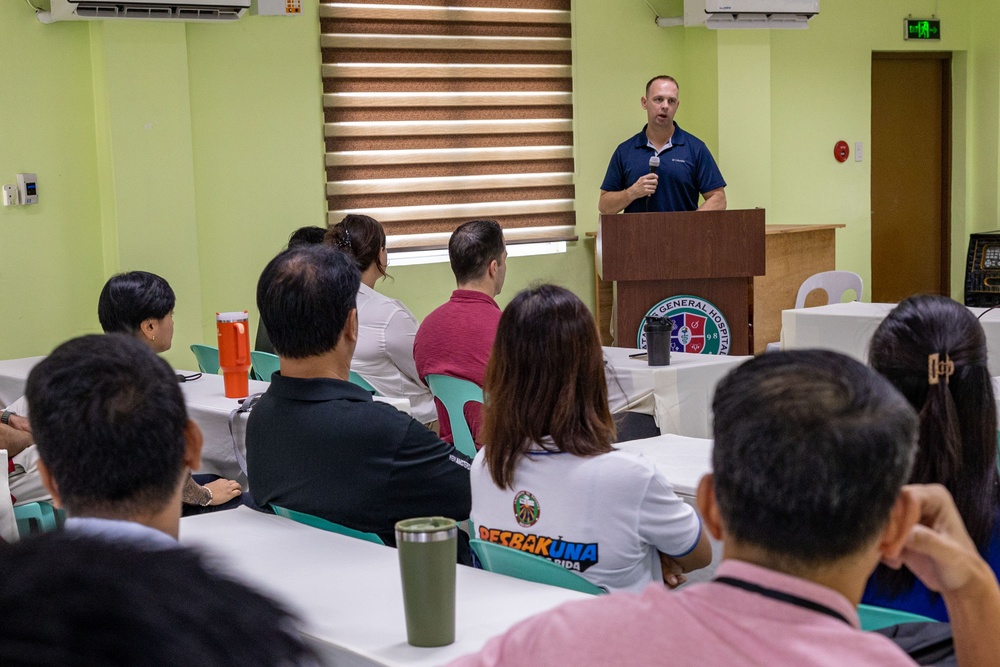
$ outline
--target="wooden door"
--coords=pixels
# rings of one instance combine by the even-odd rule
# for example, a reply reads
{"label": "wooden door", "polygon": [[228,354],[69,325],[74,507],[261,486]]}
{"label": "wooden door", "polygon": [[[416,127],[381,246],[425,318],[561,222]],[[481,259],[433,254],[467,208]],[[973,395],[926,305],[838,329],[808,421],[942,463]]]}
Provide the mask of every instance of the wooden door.
{"label": "wooden door", "polygon": [[871,92],[872,107],[871,168],[872,301],[895,302],[917,293],[949,294],[951,143],[951,53],[873,53]]}

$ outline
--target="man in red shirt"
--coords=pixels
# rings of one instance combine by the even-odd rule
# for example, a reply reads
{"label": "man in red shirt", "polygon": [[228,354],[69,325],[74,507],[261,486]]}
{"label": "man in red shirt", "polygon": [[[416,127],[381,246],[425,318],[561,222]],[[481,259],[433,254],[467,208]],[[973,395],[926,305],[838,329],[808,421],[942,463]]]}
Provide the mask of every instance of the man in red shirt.
{"label": "man in red shirt", "polygon": [[[414,344],[414,360],[420,378],[438,374],[464,379],[481,386],[502,311],[493,298],[501,292],[505,276],[507,255],[502,229],[495,220],[475,220],[463,224],[456,229],[449,240],[449,257],[452,270],[456,277],[457,287],[449,300],[425,317],[416,334]],[[453,443],[452,430],[443,404],[435,398],[441,439]],[[481,409],[480,404],[470,403],[465,406],[465,413],[474,439],[478,433]]]}

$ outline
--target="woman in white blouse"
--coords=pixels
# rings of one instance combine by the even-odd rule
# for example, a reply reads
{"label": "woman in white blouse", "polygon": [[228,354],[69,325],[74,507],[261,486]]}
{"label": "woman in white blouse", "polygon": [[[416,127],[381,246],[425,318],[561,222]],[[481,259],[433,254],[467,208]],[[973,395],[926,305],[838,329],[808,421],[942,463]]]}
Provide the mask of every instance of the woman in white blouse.
{"label": "woman in white blouse", "polygon": [[436,411],[431,393],[418,377],[413,358],[413,342],[418,326],[417,320],[401,302],[376,292],[374,287],[377,280],[386,276],[387,257],[385,232],[380,223],[369,216],[350,213],[340,222],[330,228],[324,241],[351,256],[361,272],[361,283],[357,298],[359,336],[351,369],[371,384],[379,394],[390,397],[400,397],[410,399],[412,417],[427,425],[436,421]]}

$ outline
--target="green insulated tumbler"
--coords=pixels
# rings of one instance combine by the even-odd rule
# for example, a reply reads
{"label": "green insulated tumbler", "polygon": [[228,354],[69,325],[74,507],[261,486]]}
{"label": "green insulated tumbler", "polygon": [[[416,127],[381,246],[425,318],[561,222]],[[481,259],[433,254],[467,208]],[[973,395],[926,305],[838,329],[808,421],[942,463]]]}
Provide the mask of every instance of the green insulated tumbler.
{"label": "green insulated tumbler", "polygon": [[412,646],[431,647],[448,645],[455,641],[455,591],[457,548],[457,522],[441,516],[409,519],[397,522],[395,528],[401,575],[408,641]]}

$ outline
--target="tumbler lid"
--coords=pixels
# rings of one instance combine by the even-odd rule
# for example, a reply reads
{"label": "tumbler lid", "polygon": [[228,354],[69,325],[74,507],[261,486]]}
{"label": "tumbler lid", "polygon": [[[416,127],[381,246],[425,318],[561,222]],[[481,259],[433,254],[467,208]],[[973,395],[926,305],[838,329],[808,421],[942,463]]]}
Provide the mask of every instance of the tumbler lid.
{"label": "tumbler lid", "polygon": [[248,321],[248,311],[230,311],[226,312],[217,312],[217,322],[235,322]]}
{"label": "tumbler lid", "polygon": [[436,516],[434,517],[424,517],[401,520],[395,524],[395,530],[397,542],[403,541],[408,542],[436,542],[443,541],[457,537],[457,522],[449,518]]}

